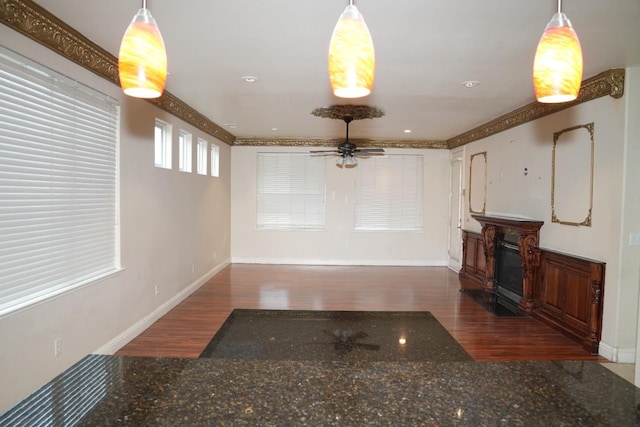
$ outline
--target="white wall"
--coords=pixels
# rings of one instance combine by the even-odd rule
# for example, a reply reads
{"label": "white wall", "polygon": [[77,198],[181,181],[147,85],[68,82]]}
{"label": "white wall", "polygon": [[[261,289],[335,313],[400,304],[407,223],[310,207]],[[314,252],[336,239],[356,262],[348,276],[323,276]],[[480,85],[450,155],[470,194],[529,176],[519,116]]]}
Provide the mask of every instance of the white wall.
{"label": "white wall", "polygon": [[[640,224],[636,219],[632,225],[629,214],[623,236],[625,200],[638,199],[639,193],[637,175],[626,173],[624,156],[630,143],[638,144],[628,139],[629,129],[638,127],[637,121],[626,117],[627,100],[638,96],[638,89],[633,93],[628,86],[623,99],[617,99],[607,96],[562,111],[475,142],[465,146],[467,169],[470,156],[479,152],[487,151],[487,213],[523,216],[545,222],[540,231],[540,246],[546,248],[606,262],[603,326],[600,354],[612,360],[634,362],[636,334],[640,258],[630,259],[623,263],[621,253],[628,245],[628,232],[640,230]],[[551,222],[552,153],[553,133],[577,125],[587,124],[594,121],[595,148],[592,226],[572,226]],[[464,229],[480,232],[481,226],[466,211]],[[573,171],[556,168],[557,181],[567,182],[571,180]],[[523,172],[525,167],[529,170],[526,176]]]}
{"label": "white wall", "polygon": [[424,154],[424,175],[423,232],[354,232],[355,169],[340,168],[335,165],[335,158],[327,156],[326,193],[326,231],[256,231],[256,158],[258,152],[309,152],[309,147],[245,147],[239,146],[232,149],[232,222],[232,238],[231,253],[233,262],[312,264],[410,265],[446,265],[448,228],[450,155],[448,150],[415,150],[387,149],[387,153]]}
{"label": "white wall", "polygon": [[[114,351],[148,326],[153,321],[230,261],[230,147],[144,101],[124,97],[118,87],[70,62],[4,26],[0,26],[0,36],[4,45],[73,78],[121,100],[120,177],[122,271],[118,274],[36,305],[0,318],[0,412],[4,411],[89,353]],[[177,134],[181,128],[220,146],[220,178],[205,176],[155,168],[154,161],[153,125],[156,116],[173,125],[174,166],[178,161]],[[53,341],[59,337],[62,341],[62,353],[54,358]],[[161,293],[155,297],[154,287],[157,283]]]}

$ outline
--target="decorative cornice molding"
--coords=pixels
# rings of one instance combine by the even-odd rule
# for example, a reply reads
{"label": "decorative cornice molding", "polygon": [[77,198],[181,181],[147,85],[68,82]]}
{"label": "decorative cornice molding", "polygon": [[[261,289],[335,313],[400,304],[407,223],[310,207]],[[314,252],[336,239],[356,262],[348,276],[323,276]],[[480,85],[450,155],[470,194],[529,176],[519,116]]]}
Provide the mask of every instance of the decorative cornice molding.
{"label": "decorative cornice molding", "polygon": [[[0,22],[54,51],[75,63],[93,72],[99,76],[119,86],[118,67],[118,62],[117,58],[96,44],[43,8],[30,0],[0,0]],[[230,145],[235,141],[235,136],[219,126],[167,91],[160,98],[147,100],[151,103],[205,132]]]}
{"label": "decorative cornice molding", "polygon": [[365,105],[352,105],[333,105],[329,107],[322,107],[314,109],[311,113],[312,115],[323,118],[338,119],[343,120],[348,119],[357,120],[379,118],[384,116],[384,111],[379,108]]}
{"label": "decorative cornice molding", "polygon": [[[279,146],[302,147],[334,147],[343,142],[344,139],[299,138],[298,138],[236,138],[232,146],[263,146],[268,147]],[[445,141],[429,140],[396,140],[374,139],[354,139],[350,138],[349,141],[362,148],[366,147],[389,148],[411,148],[418,149],[422,148],[437,149],[448,149],[448,145]]]}
{"label": "decorative cornice molding", "polygon": [[624,92],[625,69],[611,69],[586,80],[582,84],[578,98],[573,102],[558,104],[546,104],[535,102],[529,104],[468,131],[447,140],[448,148],[452,149],[526,123],[548,115],[603,96],[609,95],[615,98],[621,98]]}

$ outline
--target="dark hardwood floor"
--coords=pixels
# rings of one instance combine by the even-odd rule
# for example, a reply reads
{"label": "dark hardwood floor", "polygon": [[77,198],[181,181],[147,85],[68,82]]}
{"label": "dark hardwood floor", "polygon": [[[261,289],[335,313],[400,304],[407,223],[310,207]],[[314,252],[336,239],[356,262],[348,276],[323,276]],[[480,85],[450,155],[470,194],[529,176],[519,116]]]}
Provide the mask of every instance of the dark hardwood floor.
{"label": "dark hardwood floor", "polygon": [[535,319],[526,317],[497,317],[487,311],[465,294],[461,293],[457,274],[444,267],[305,266],[233,264],[224,269],[162,318],[120,350],[117,354],[126,355],[193,358],[198,356],[234,308],[330,310],[419,311],[430,311],[476,361],[551,360],[595,360],[603,362],[607,359],[587,353],[580,345]]}

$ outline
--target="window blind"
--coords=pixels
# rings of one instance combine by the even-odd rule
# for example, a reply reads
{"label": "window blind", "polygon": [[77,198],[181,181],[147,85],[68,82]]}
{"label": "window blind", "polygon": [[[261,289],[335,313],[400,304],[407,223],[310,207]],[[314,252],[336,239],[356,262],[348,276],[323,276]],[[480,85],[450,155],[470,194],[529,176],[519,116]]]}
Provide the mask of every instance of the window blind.
{"label": "window blind", "polygon": [[423,155],[387,155],[383,157],[373,157],[358,163],[356,177],[355,229],[366,231],[422,231],[423,175]]}
{"label": "window blind", "polygon": [[257,153],[257,229],[290,230],[325,230],[325,163],[324,158],[300,153]]}
{"label": "window blind", "polygon": [[0,51],[0,314],[10,311],[113,272],[118,266],[117,233],[117,152],[119,109],[117,101],[2,47]]}

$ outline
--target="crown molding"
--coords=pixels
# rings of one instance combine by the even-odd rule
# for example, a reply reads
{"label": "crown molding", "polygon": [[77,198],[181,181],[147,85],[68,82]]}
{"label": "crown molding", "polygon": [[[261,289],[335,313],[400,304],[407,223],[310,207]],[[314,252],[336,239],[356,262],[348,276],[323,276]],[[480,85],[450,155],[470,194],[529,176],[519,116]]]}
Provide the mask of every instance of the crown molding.
{"label": "crown molding", "polygon": [[[118,61],[116,57],[94,43],[70,26],[31,0],[0,0],[0,22],[52,50],[71,61],[89,70],[114,84],[119,86]],[[145,100],[222,141],[230,145],[235,141],[235,136],[207,118],[184,102],[167,91],[159,98]]]}
{"label": "crown molding", "polygon": [[572,102],[557,104],[546,104],[534,102],[513,111],[447,140],[448,149],[452,149],[526,123],[556,112],[608,95],[614,98],[622,98],[624,91],[625,69],[612,69],[601,73],[582,82],[578,98]]}
{"label": "crown molding", "polygon": [[[300,147],[334,147],[343,142],[344,139],[299,138],[298,138],[236,138],[232,146],[257,146],[272,147],[277,146]],[[429,140],[402,140],[366,139],[350,138],[349,141],[360,147],[395,148],[411,148],[418,149],[422,148],[437,149],[448,149],[448,145],[445,141]]]}

